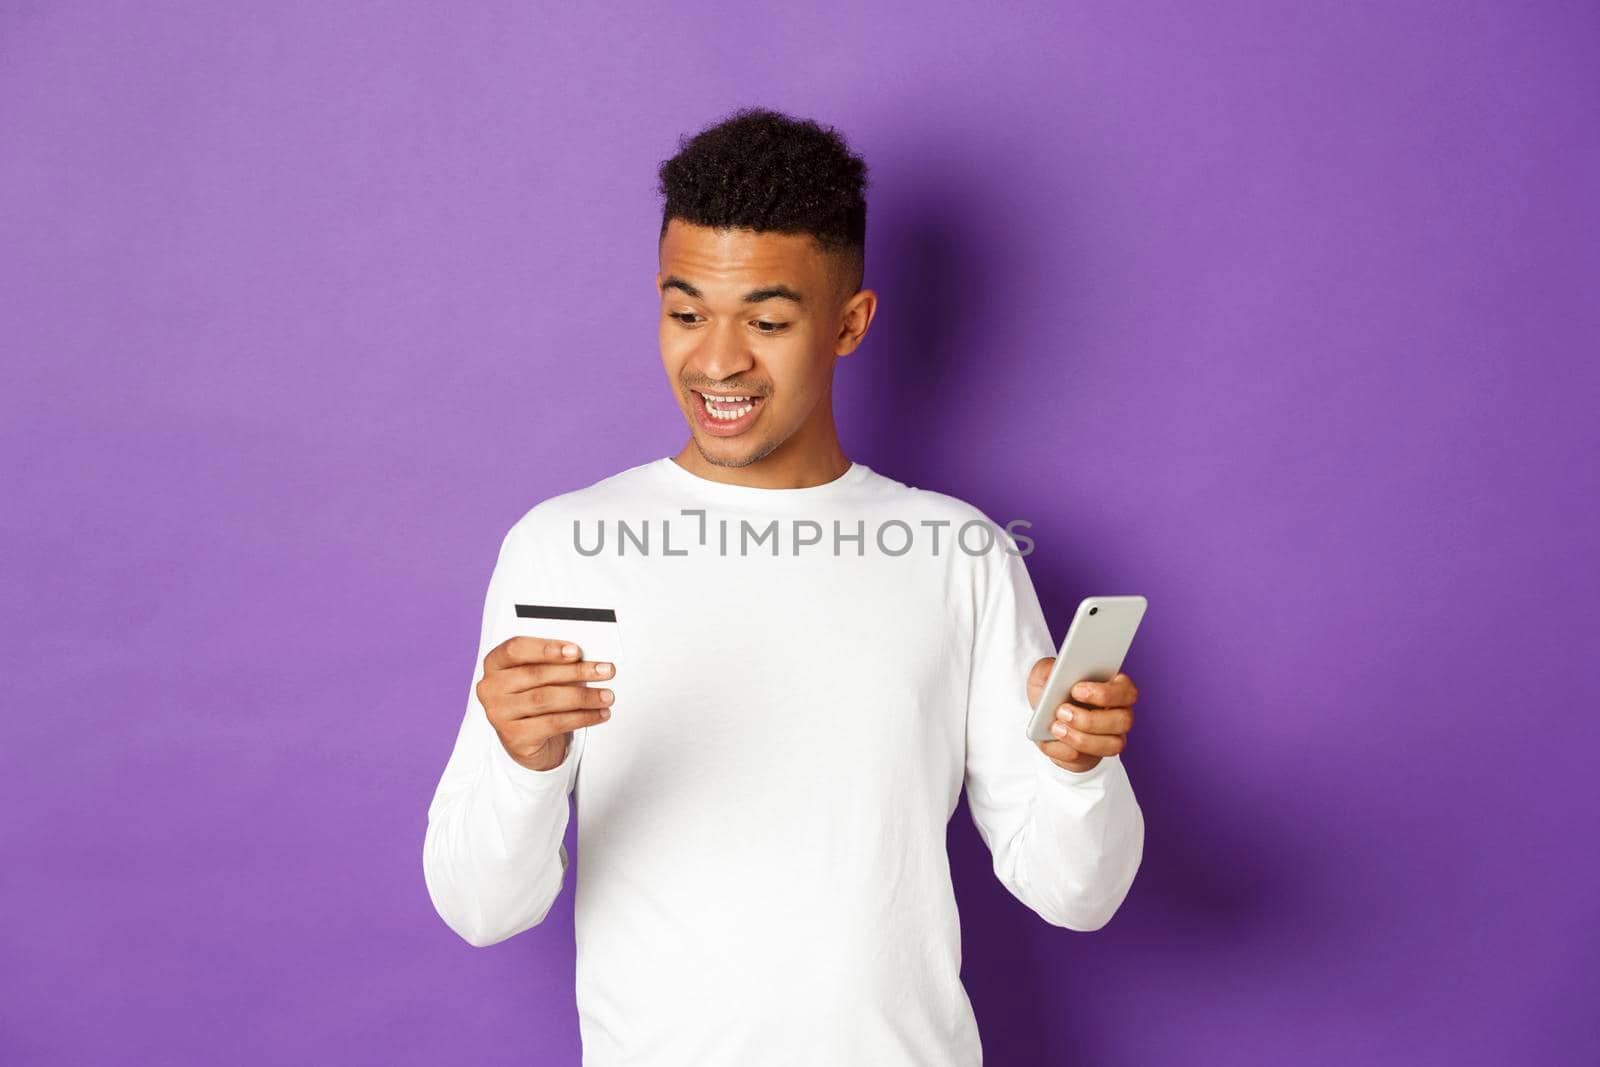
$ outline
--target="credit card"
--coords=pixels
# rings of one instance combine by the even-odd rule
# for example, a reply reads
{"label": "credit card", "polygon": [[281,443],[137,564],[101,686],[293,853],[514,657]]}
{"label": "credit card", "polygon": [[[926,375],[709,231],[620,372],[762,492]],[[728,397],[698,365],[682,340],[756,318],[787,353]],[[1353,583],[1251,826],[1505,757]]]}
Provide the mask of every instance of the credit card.
{"label": "credit card", "polygon": [[[623,648],[615,609],[577,605],[539,605],[518,603],[514,605],[515,618],[514,635],[535,637],[571,642],[580,648],[584,660],[609,662],[617,665],[619,676],[622,672]],[[607,685],[606,680],[584,684]]]}

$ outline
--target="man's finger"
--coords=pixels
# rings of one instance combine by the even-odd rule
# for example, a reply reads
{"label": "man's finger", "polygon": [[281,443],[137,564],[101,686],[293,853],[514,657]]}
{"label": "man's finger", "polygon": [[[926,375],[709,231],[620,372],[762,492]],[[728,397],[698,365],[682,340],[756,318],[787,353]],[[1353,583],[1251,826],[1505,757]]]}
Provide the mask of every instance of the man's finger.
{"label": "man's finger", "polygon": [[1069,762],[1078,760],[1082,754],[1071,746],[1060,741],[1049,741],[1047,742],[1035,742],[1044,753],[1052,758]]}
{"label": "man's finger", "polygon": [[485,671],[526,664],[571,662],[581,659],[581,649],[575,644],[558,639],[526,636],[514,636],[504,641],[491,650],[485,658]]}
{"label": "man's finger", "polygon": [[1069,698],[1077,703],[1100,707],[1131,707],[1137,699],[1138,691],[1130,677],[1123,673],[1119,673],[1106,682],[1080,682],[1074,685],[1069,692]]}
{"label": "man's finger", "polygon": [[1132,728],[1135,716],[1132,708],[1092,709],[1084,708],[1068,703],[1061,705],[1056,714],[1056,720],[1068,724],[1084,733],[1097,734],[1127,734]]}
{"label": "man's finger", "polygon": [[1036,661],[1029,673],[1026,684],[1030,697],[1040,692],[1045,684],[1055,661],[1053,657],[1047,657]]}
{"label": "man's finger", "polygon": [[508,696],[502,705],[506,719],[513,720],[583,709],[599,709],[609,707],[614,699],[613,690],[574,684],[543,686]]}
{"label": "man's finger", "polygon": [[1084,754],[1104,757],[1115,755],[1123,751],[1126,746],[1126,738],[1122,735],[1106,735],[1085,733],[1058,722],[1052,725],[1052,730],[1064,745]]}
{"label": "man's finger", "polygon": [[598,709],[556,713],[534,719],[520,720],[517,725],[520,729],[513,729],[513,735],[521,744],[531,744],[535,747],[554,736],[606,722],[610,711]]}
{"label": "man's finger", "polygon": [[584,660],[579,662],[527,664],[503,668],[495,672],[492,683],[496,690],[503,693],[515,693],[545,685],[574,683],[609,679],[615,675],[615,664]]}
{"label": "man's finger", "polygon": [[506,750],[513,753],[523,749],[533,752],[552,739],[589,726],[596,726],[607,720],[604,712],[561,712],[556,715],[541,715],[537,718],[521,718],[506,727]]}

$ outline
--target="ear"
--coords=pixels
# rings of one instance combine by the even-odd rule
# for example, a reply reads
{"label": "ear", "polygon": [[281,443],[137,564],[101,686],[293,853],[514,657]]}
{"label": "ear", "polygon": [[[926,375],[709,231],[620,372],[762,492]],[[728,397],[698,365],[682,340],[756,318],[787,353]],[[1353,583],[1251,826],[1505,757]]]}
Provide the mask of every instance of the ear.
{"label": "ear", "polygon": [[839,333],[836,339],[835,355],[848,356],[862,341],[875,315],[877,300],[876,293],[869,289],[862,289],[851,296],[841,311]]}

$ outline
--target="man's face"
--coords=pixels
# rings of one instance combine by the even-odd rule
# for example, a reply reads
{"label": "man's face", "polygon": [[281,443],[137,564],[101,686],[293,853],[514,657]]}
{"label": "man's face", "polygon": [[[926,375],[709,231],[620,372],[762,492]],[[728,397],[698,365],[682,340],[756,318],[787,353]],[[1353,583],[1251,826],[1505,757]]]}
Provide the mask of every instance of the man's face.
{"label": "man's face", "polygon": [[831,384],[835,358],[854,347],[854,338],[841,338],[840,297],[826,256],[809,236],[737,230],[720,231],[672,219],[662,241],[656,287],[661,299],[660,342],[663,363],[688,422],[698,451],[709,464],[739,468],[760,460],[803,431],[824,431],[832,437]]}

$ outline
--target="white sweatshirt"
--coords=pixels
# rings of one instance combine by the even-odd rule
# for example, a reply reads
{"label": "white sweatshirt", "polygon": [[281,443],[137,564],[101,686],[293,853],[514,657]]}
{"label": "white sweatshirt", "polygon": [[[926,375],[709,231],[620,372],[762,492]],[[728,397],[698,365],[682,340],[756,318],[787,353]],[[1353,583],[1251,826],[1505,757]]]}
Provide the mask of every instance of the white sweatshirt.
{"label": "white sweatshirt", "polygon": [[574,733],[563,765],[537,772],[511,760],[470,689],[464,720],[428,813],[423,859],[426,885],[439,916],[473,946],[490,946],[541,923],[564,883],[569,793],[577,795],[576,994],[585,1067],[902,1067],[971,1067],[982,1062],[975,1017],[960,979],[960,934],[946,851],[946,828],[964,784],[971,814],[1006,889],[1051,925],[1087,932],[1105,925],[1126,896],[1142,858],[1144,821],[1122,760],[1110,756],[1084,774],[1058,768],[1025,735],[1027,672],[1055,647],[1015,540],[966,502],[889,479],[858,463],[824,486],[771,490],[711,482],[662,457],[535,506],[507,532],[488,588],[474,686],[488,651],[516,629],[515,603],[614,608],[622,636],[611,719]]}

